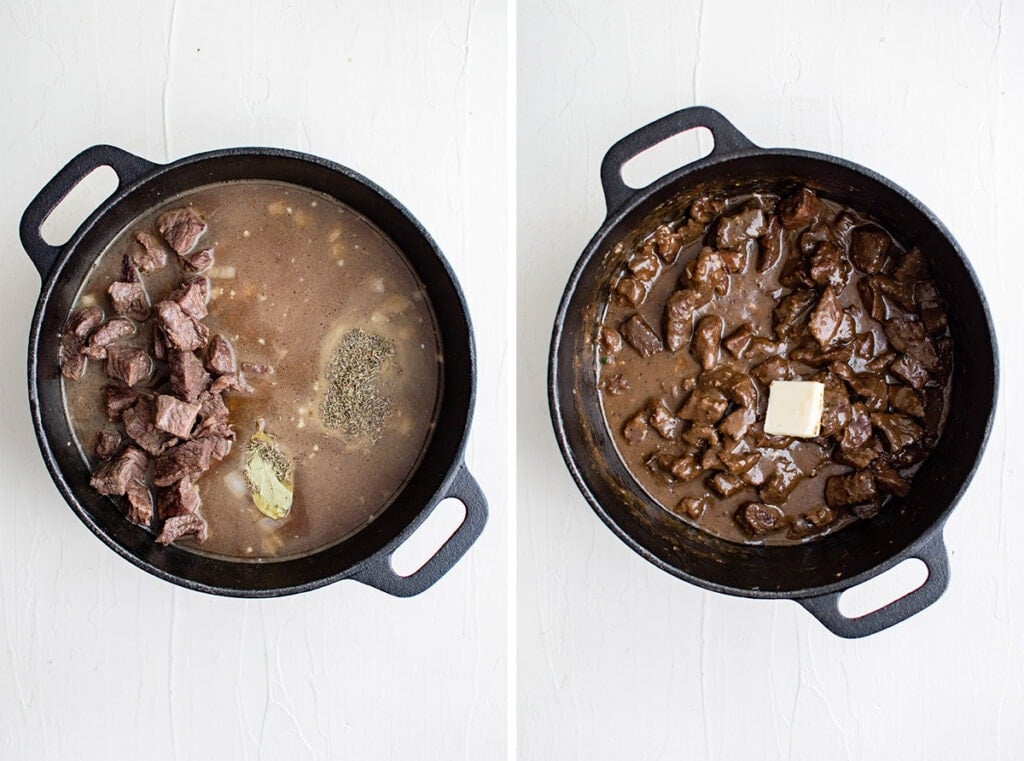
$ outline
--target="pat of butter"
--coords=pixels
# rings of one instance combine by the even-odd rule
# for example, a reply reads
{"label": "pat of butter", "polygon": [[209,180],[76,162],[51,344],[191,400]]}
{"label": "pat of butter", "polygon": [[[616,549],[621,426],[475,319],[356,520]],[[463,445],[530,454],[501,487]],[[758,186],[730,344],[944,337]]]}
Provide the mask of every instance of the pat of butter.
{"label": "pat of butter", "polygon": [[806,381],[776,381],[771,382],[764,430],[766,434],[809,438],[819,436],[823,406],[824,385],[820,382]]}

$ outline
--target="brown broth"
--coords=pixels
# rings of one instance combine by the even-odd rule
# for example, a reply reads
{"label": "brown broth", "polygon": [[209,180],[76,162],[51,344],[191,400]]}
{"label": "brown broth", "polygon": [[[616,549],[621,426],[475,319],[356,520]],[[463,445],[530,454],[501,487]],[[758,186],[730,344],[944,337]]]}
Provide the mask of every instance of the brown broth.
{"label": "brown broth", "polygon": [[[390,504],[416,467],[432,433],[439,400],[442,354],[435,321],[422,284],[393,243],[377,228],[353,210],[331,198],[297,186],[266,180],[209,185],[167,201],[127,226],[98,259],[80,292],[75,308],[95,303],[110,313],[106,287],[118,277],[122,255],[136,230],[154,231],[157,215],[188,204],[203,213],[209,227],[195,248],[215,248],[215,266],[206,273],[212,287],[206,326],[230,340],[238,361],[271,364],[275,373],[250,380],[255,392],[225,394],[237,440],[230,454],[197,480],[210,537],[201,547],[185,539],[180,544],[196,551],[235,559],[274,560],[301,556],[337,542],[365,527]],[[391,401],[392,411],[378,440],[351,440],[319,419],[327,364],[340,336],[357,328],[395,342],[395,356],[382,367],[376,390]],[[262,515],[253,504],[242,477],[248,440],[261,418],[294,464],[294,502],[287,517],[277,522]],[[83,455],[89,460],[96,431],[109,424],[103,411],[104,362],[91,361],[82,381],[65,381],[66,409]],[[142,276],[153,303],[166,296],[182,278],[173,252],[165,268]],[[141,345],[149,346],[149,325],[135,339]]]}

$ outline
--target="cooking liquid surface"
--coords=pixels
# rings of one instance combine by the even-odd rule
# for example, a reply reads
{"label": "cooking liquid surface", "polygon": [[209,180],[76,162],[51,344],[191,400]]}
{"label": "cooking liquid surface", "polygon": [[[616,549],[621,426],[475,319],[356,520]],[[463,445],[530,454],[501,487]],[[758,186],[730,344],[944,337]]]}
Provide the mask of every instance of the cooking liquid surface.
{"label": "cooking liquid surface", "polygon": [[[193,250],[214,247],[215,266],[205,273],[212,288],[205,325],[231,342],[237,361],[269,364],[276,372],[262,377],[248,376],[254,392],[225,394],[237,440],[230,454],[198,479],[202,514],[209,524],[209,538],[200,546],[185,538],[178,544],[193,551],[238,559],[271,560],[300,556],[336,543],[364,527],[387,507],[415,469],[431,435],[440,394],[441,349],[431,309],[422,285],[402,255],[378,229],[351,209],[326,196],[295,186],[263,180],[211,185],[170,200],[129,225],[108,247],[83,285],[75,308],[97,303],[110,316],[106,287],[119,276],[122,255],[136,230],[155,230],[155,218],[165,210],[191,205],[205,216],[208,228]],[[374,390],[392,402],[380,439],[348,438],[339,430],[326,427],[320,416],[328,363],[340,337],[356,328],[394,342],[395,354],[384,364]],[[243,476],[248,441],[262,419],[294,466],[294,500],[288,516],[276,521],[261,514],[251,500]],[[109,424],[103,411],[104,362],[90,361],[84,379],[64,382],[67,410],[82,453],[94,466],[91,450],[97,431]],[[182,279],[173,251],[165,268],[142,276],[152,304],[167,296]],[[149,322],[131,342],[151,347]]]}

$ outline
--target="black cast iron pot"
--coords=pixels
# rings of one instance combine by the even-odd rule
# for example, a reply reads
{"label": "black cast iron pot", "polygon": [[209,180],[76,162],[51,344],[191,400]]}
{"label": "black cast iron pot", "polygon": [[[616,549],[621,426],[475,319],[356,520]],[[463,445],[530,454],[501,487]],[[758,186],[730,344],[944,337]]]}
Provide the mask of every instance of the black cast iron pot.
{"label": "black cast iron pot", "polygon": [[[275,149],[239,148],[197,154],[166,165],[158,165],[111,146],[94,146],[75,157],[33,199],[22,218],[20,232],[23,245],[44,282],[31,327],[28,357],[29,395],[34,426],[45,462],[58,488],[80,519],[118,554],[160,578],[203,592],[244,597],[278,596],[308,590],[349,577],[397,596],[412,596],[431,586],[453,566],[481,533],[487,517],[486,500],[462,461],[472,414],[475,382],[475,356],[468,310],[454,275],[439,249],[415,218],[385,191],[352,170],[315,156]],[[221,560],[176,547],[160,548],[151,532],[129,523],[115,504],[90,488],[88,466],[77,448],[65,413],[58,361],[59,335],[80,287],[96,257],[125,226],[166,198],[206,184],[238,180],[275,180],[299,185],[328,195],[353,208],[381,229],[401,250],[425,286],[435,314],[445,357],[438,425],[412,478],[387,509],[365,528],[337,545],[297,559],[261,563]],[[41,240],[40,225],[72,188],[96,167],[111,166],[120,180],[117,190],[84,222],[65,246],[53,247]],[[391,555],[443,499],[454,496],[466,506],[466,518],[436,554],[411,576],[398,576],[391,567]]]}
{"label": "black cast iron pot", "polygon": [[[557,313],[550,354],[549,399],[557,440],[571,473],[594,511],[623,541],[651,563],[676,576],[712,591],[755,598],[793,598],[835,633],[846,638],[869,635],[904,620],[939,599],[948,582],[948,560],[942,537],[943,524],[964,492],[981,456],[993,419],[997,387],[996,343],[990,316],[978,282],[961,249],[940,221],[909,193],[868,169],[832,156],[798,150],[757,148],[715,110],[698,106],[673,113],[623,138],[607,152],[600,171],[608,210],[605,221],[589,243],[573,271]],[[954,348],[953,387],[948,421],[936,449],[921,467],[907,496],[890,503],[879,515],[807,544],[786,547],[746,545],[721,540],[691,526],[658,507],[628,472],[618,455],[603,419],[596,384],[594,338],[610,279],[625,263],[612,249],[621,240],[627,248],[663,221],[676,218],[690,201],[707,192],[744,193],[756,188],[784,191],[800,182],[826,196],[874,216],[902,241],[917,243],[929,258],[937,286],[947,303]],[[698,126],[711,130],[715,146],[708,156],[675,171],[638,191],[625,186],[620,173],[626,161],[669,137]],[[920,558],[928,567],[928,578],[921,587],[867,615],[851,619],[839,613],[838,602],[841,592],[881,573],[908,558]]]}

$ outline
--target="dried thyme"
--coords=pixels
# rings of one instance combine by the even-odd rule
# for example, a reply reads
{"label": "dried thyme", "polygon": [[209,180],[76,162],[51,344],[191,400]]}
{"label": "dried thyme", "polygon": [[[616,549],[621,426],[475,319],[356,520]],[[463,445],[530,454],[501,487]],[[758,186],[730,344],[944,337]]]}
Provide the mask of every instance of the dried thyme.
{"label": "dried thyme", "polygon": [[339,429],[351,437],[366,437],[377,440],[392,409],[391,400],[379,394],[376,387],[382,366],[395,354],[395,342],[355,328],[342,336],[328,365],[327,372],[328,387],[321,408],[321,417],[328,427]]}

